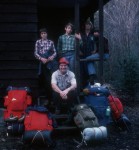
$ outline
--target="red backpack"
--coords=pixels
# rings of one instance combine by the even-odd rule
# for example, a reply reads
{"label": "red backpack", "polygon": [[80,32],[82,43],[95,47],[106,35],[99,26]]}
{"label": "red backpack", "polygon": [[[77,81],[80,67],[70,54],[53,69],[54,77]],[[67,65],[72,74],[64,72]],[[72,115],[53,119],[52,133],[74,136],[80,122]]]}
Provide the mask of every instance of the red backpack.
{"label": "red backpack", "polygon": [[53,142],[51,135],[54,128],[53,127],[53,120],[49,112],[45,107],[41,106],[36,106],[32,107],[28,107],[26,111],[27,112],[25,117],[24,124],[25,130],[23,136],[23,142],[26,144],[33,145],[37,144],[41,145],[44,144],[48,146],[52,146],[54,144],[54,140]]}
{"label": "red backpack", "polygon": [[28,115],[27,113],[24,121],[25,129],[25,131],[36,130],[36,131],[39,130],[51,130],[49,131],[53,130],[52,121],[52,119],[48,117],[48,114],[46,113],[44,113],[36,111],[30,111]]}
{"label": "red backpack", "polygon": [[111,94],[108,98],[110,105],[113,117],[115,120],[119,119],[121,115],[123,112],[123,106],[119,98],[115,97],[114,98]]}
{"label": "red backpack", "polygon": [[15,116],[19,118],[24,114],[25,114],[25,110],[27,107],[28,106],[32,104],[32,98],[29,94],[28,96],[28,91],[26,87],[24,88],[16,88],[10,87],[8,91],[8,93],[4,98],[4,105],[6,108],[6,110],[4,112],[4,120],[10,117],[14,117]]}

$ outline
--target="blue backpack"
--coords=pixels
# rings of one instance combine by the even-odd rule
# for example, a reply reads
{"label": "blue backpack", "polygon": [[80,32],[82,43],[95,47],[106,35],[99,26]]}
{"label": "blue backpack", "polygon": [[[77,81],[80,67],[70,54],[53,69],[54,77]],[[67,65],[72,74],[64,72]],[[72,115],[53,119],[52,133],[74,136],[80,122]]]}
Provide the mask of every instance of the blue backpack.
{"label": "blue backpack", "polygon": [[101,86],[99,87],[88,86],[87,88],[86,86],[86,88],[88,92],[83,98],[83,103],[84,103],[91,107],[91,108],[95,114],[98,119],[98,121],[101,126],[105,126],[111,122],[112,121],[110,107],[108,99],[109,94],[109,90],[106,88]]}

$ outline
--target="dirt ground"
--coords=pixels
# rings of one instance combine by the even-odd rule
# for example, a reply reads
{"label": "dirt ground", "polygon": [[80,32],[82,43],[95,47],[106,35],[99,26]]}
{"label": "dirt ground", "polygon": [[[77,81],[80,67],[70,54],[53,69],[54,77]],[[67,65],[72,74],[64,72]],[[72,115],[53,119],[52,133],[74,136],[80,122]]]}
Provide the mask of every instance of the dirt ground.
{"label": "dirt ground", "polygon": [[94,143],[91,145],[85,146],[87,145],[83,145],[79,148],[76,147],[77,145],[73,139],[76,139],[77,141],[81,141],[81,137],[78,131],[66,131],[62,132],[60,131],[56,136],[55,134],[54,138],[56,142],[56,147],[54,148],[49,148],[38,146],[40,147],[26,147],[28,146],[22,144],[21,139],[21,137],[11,137],[6,135],[6,129],[3,122],[1,120],[0,125],[0,150],[37,150],[35,149],[44,150],[48,149],[59,150],[74,150],[78,149],[83,150],[139,150],[139,108],[139,104],[137,104],[131,107],[127,106],[124,106],[124,112],[130,120],[132,124],[132,132],[130,133],[125,131],[123,132],[119,130],[119,129],[112,126],[111,125],[108,129],[108,138],[104,141],[100,143]]}

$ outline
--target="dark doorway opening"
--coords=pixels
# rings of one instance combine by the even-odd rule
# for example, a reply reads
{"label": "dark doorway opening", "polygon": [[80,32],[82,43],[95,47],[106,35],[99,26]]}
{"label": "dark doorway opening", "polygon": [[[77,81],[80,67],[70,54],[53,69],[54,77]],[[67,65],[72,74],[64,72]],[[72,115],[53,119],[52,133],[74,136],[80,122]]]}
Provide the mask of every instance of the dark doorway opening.
{"label": "dark doorway opening", "polygon": [[38,6],[38,27],[39,29],[43,27],[46,27],[48,31],[48,38],[54,41],[56,47],[57,41],[59,36],[65,32],[64,28],[67,23],[69,22],[74,23],[74,8],[65,8],[53,7],[41,6],[42,5]]}

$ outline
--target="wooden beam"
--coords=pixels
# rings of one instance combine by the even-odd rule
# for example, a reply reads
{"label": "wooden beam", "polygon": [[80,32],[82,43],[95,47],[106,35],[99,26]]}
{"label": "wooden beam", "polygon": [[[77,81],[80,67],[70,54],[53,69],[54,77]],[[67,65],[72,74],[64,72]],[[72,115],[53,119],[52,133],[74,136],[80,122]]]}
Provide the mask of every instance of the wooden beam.
{"label": "wooden beam", "polygon": [[98,75],[100,83],[102,84],[103,82],[103,58],[104,50],[103,35],[103,0],[99,0],[99,28],[100,32],[99,41],[99,53],[100,57],[99,66],[99,75]]}
{"label": "wooden beam", "polygon": [[[79,51],[79,41],[80,40],[76,39],[76,50],[75,54],[76,52],[75,57],[76,57],[75,60],[75,72],[77,83],[77,87],[78,99],[78,103],[80,103],[79,97],[80,91],[80,66]],[[78,33],[79,31],[80,26],[79,28],[80,13],[79,15],[80,11],[79,13],[79,9],[80,5],[79,7],[79,1],[77,0],[75,0],[75,32]]]}

